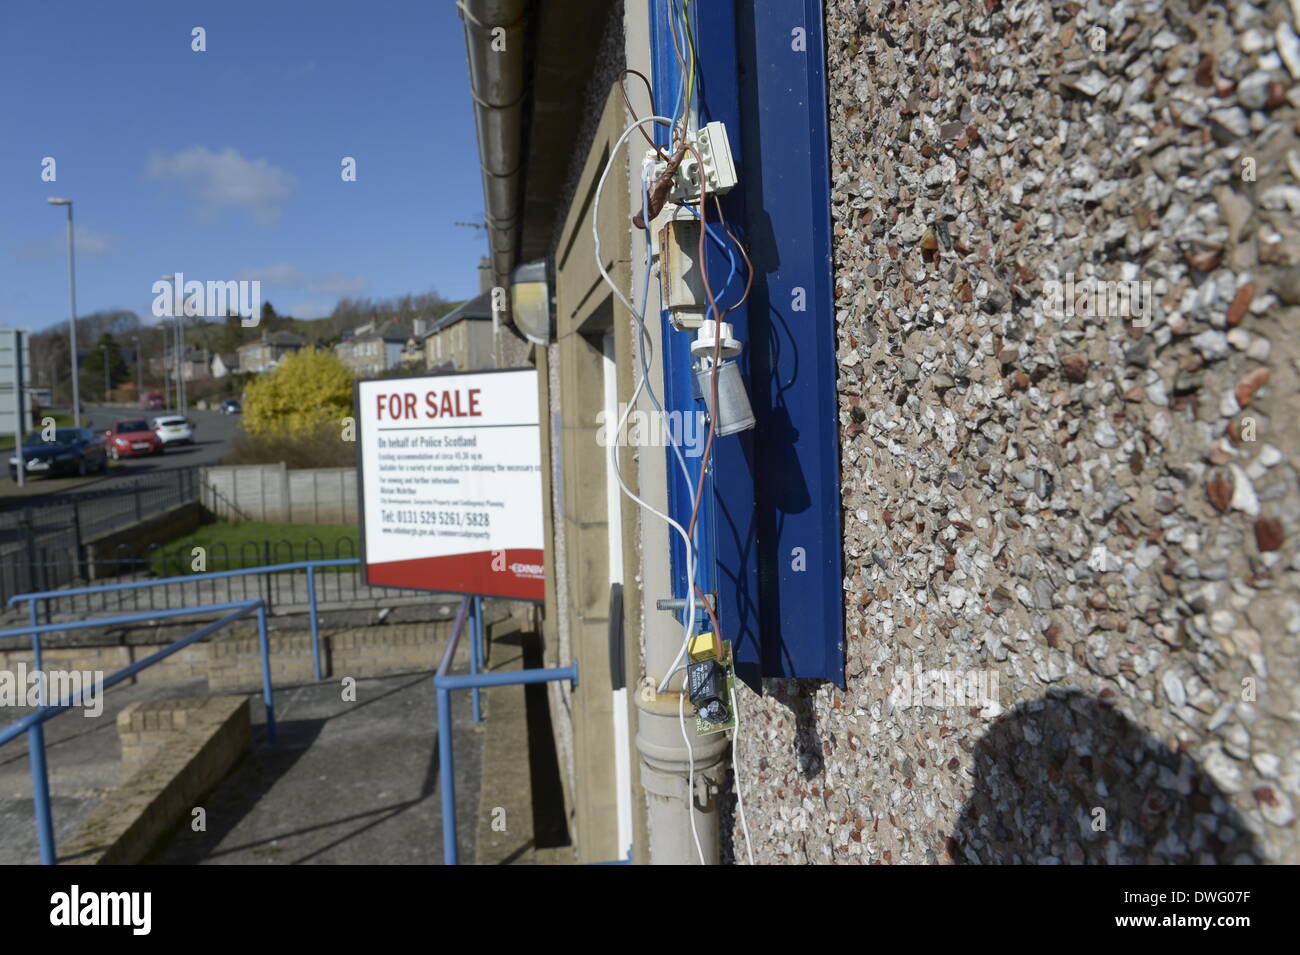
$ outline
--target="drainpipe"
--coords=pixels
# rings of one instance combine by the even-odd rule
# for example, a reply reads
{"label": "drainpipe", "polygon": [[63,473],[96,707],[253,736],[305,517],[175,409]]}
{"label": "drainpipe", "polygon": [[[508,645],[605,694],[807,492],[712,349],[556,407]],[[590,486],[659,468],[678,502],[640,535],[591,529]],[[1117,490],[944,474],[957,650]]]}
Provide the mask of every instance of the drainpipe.
{"label": "drainpipe", "polygon": [[471,94],[475,104],[475,117],[483,182],[490,253],[496,286],[505,287],[515,260],[520,231],[519,204],[524,158],[522,150],[525,88],[524,56],[525,52],[527,0],[458,0],[457,6],[464,24]]}
{"label": "drainpipe", "polygon": [[[681,612],[671,613],[656,609],[657,598],[674,596],[667,555],[672,544],[668,528],[656,519],[642,522],[643,641],[646,674],[635,689],[639,775],[645,792],[650,864],[698,865],[700,861],[691,827],[692,815],[706,864],[718,864],[720,855],[718,794],[726,775],[727,733],[697,736],[690,700],[679,700],[684,687],[684,673],[676,675],[664,693],[655,692],[674,661],[682,640]],[[654,77],[648,0],[625,0],[624,15],[626,65]],[[656,508],[667,512],[667,455],[639,455],[640,493]],[[661,324],[657,319],[649,321],[651,377],[662,395],[663,378]],[[640,179],[640,149],[629,149],[629,209],[639,209],[642,202]],[[646,252],[642,230],[632,229],[632,262],[643,263]],[[642,287],[643,269],[632,268],[635,302],[652,293]],[[649,103],[641,99],[638,84],[627,84],[641,115],[648,115]],[[687,741],[683,739],[679,701],[685,714]],[[691,760],[694,764],[694,793],[688,785]]]}
{"label": "drainpipe", "polygon": [[[702,853],[704,864],[715,865],[719,863],[719,792],[724,781],[727,734],[696,735],[692,706],[682,696],[680,679],[665,693],[656,693],[657,678],[648,675],[642,682],[636,702],[638,714],[636,744],[640,757],[640,777],[646,796],[651,865],[699,865]],[[679,705],[684,713],[689,747],[683,739]],[[691,773],[688,755],[694,762],[693,793],[688,782]],[[692,815],[700,847],[697,851],[691,823]],[[647,642],[647,654],[654,643]]]}

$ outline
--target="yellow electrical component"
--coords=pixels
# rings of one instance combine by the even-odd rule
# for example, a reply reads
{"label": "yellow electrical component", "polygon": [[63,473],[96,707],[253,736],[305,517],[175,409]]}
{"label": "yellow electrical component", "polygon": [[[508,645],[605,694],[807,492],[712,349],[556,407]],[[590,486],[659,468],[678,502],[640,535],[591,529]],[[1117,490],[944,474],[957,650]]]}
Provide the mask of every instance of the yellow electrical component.
{"label": "yellow electrical component", "polygon": [[720,655],[720,649],[714,633],[710,632],[694,635],[688,645],[688,656],[693,663],[708,659],[718,659]]}

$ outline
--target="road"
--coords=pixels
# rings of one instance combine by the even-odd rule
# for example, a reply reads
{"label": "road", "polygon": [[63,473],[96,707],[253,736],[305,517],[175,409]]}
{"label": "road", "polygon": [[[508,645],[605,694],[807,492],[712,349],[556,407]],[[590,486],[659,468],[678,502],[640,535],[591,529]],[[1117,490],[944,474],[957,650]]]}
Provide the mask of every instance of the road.
{"label": "road", "polygon": [[[21,488],[7,478],[0,480],[0,601],[16,593],[63,586],[79,576],[82,543],[122,528],[197,497],[197,466],[218,464],[224,459],[238,424],[236,417],[195,410],[189,416],[196,426],[196,444],[172,448],[161,455],[111,462],[106,474],[83,477],[35,478]],[[104,430],[116,419],[147,416],[131,409],[94,407],[86,410],[94,429]]]}
{"label": "road", "polygon": [[[190,411],[187,416],[195,425],[196,444],[170,448],[162,455],[143,458],[128,458],[111,464],[105,475],[33,478],[22,489],[6,475],[0,479],[0,505],[17,497],[28,498],[83,489],[99,491],[111,487],[110,482],[171,469],[218,464],[223,460],[238,426],[239,418],[212,411]],[[91,428],[102,432],[117,420],[132,417],[155,417],[163,413],[157,411],[147,412],[124,408],[87,407],[86,412],[91,420]],[[13,452],[6,452],[6,460]]]}

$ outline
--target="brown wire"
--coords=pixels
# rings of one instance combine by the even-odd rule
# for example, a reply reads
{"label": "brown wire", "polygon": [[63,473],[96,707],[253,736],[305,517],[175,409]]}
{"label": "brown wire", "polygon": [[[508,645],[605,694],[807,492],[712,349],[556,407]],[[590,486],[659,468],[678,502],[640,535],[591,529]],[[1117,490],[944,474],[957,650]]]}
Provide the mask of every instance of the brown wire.
{"label": "brown wire", "polygon": [[[626,107],[642,136],[661,160],[667,160],[668,156],[663,151],[651,138],[645,128],[640,122],[640,118],[632,104],[626,86],[626,76],[630,74],[639,77],[646,87],[650,103],[651,114],[656,116],[658,111],[655,102],[653,89],[649,80],[643,73],[634,69],[624,69],[619,77],[619,82]],[[671,124],[661,120],[657,120],[658,125],[671,126]]]}
{"label": "brown wire", "polygon": [[695,592],[699,598],[712,625],[713,631],[713,649],[715,656],[721,658],[722,642],[721,628],[714,610],[707,596],[696,583],[694,587]]}
{"label": "brown wire", "polygon": [[719,221],[728,237],[732,240],[740,252],[746,266],[747,274],[745,289],[743,294],[739,300],[725,311],[721,316],[724,317],[744,304],[749,296],[753,279],[753,266],[744,246],[730,230],[718,196],[714,194],[713,199],[718,213]]}
{"label": "brown wire", "polygon": [[706,222],[704,214],[707,209],[707,187],[702,160],[697,150],[688,143],[683,143],[685,147],[695,156],[700,177],[700,204],[698,256],[701,276],[708,302],[715,317],[714,342],[710,380],[711,390],[710,424],[702,459],[702,466],[687,534],[688,541],[692,540],[700,509],[705,476],[716,431],[718,399],[718,369],[721,347],[721,319],[705,266],[705,246]]}

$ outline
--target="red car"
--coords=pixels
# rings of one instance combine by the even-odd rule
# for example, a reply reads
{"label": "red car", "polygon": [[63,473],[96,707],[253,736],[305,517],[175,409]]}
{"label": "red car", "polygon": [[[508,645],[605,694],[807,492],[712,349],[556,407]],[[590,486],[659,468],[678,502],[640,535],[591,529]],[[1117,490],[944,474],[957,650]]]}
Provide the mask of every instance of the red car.
{"label": "red car", "polygon": [[163,443],[149,426],[148,420],[142,419],[123,419],[115,422],[105,433],[105,442],[110,459],[117,460],[123,457],[137,456],[163,453],[164,449]]}

